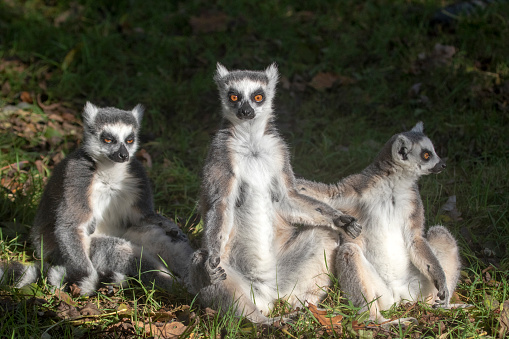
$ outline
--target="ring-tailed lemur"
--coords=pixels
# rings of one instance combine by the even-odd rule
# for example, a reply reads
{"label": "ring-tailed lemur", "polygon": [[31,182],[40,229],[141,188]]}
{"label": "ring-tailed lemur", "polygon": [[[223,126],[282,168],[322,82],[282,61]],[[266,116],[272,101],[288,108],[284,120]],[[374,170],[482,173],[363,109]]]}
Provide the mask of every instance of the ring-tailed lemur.
{"label": "ring-tailed lemur", "polygon": [[[193,293],[203,287],[200,283],[209,283],[222,278],[222,270],[219,266],[193,267],[203,265],[199,251],[193,258],[193,251],[186,237],[176,224],[156,213],[154,209],[150,184],[144,169],[134,156],[138,146],[138,134],[143,113],[143,107],[138,105],[131,112],[113,108],[99,108],[88,102],[84,110],[84,136],[83,145],[56,166],[41,198],[30,237],[37,254],[52,265],[48,272],[50,284],[58,285],[63,281],[78,284],[84,296],[96,291],[99,282],[120,282],[126,275],[137,276],[139,272],[150,272],[142,276],[143,281],[153,281],[162,288],[170,289],[174,282],[173,273],[181,279]],[[13,264],[8,272],[18,278],[17,286],[31,282],[37,277],[39,268]],[[168,265],[167,269],[158,256]]]}
{"label": "ring-tailed lemur", "polygon": [[[336,207],[357,218],[363,226],[362,234],[355,239],[345,238],[338,250],[336,262],[340,285],[352,302],[363,311],[369,308],[370,318],[381,322],[386,321],[379,311],[388,309],[395,303],[399,303],[405,300],[425,300],[439,306],[448,307],[450,298],[456,286],[460,269],[460,263],[457,244],[454,238],[444,226],[433,226],[424,235],[424,210],[417,184],[420,176],[440,172],[445,168],[445,164],[436,153],[430,139],[423,134],[423,122],[419,122],[412,130],[395,135],[388,141],[372,164],[360,173],[349,176],[335,184],[329,185],[298,179],[297,184],[301,192]],[[412,318],[395,320],[397,322],[403,320],[416,321]]]}
{"label": "ring-tailed lemur", "polygon": [[[222,106],[223,126],[213,138],[203,171],[202,194],[200,204],[201,212],[204,219],[204,247],[208,250],[210,263],[215,264],[220,262],[226,273],[226,280],[201,290],[200,295],[203,303],[225,308],[236,302],[236,314],[242,314],[257,323],[271,323],[274,319],[265,317],[273,302],[279,297],[290,298],[290,303],[297,304],[298,298],[315,300],[323,294],[320,288],[329,283],[324,257],[324,248],[329,254],[336,247],[337,227],[343,229],[354,238],[361,230],[355,219],[340,212],[325,204],[297,192],[287,146],[276,129],[272,104],[279,72],[274,64],[263,71],[229,71],[219,63],[214,79],[218,87]],[[301,232],[292,223],[327,227],[313,227]]]}

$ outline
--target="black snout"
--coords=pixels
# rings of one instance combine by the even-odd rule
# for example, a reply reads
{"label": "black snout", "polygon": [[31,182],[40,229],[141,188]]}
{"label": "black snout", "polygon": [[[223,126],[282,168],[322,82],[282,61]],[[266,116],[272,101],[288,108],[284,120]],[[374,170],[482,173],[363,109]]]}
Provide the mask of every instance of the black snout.
{"label": "black snout", "polygon": [[119,163],[125,162],[129,160],[129,154],[124,144],[122,143],[118,150],[111,155],[110,158],[112,160]]}
{"label": "black snout", "polygon": [[255,114],[254,109],[250,106],[248,102],[244,102],[240,108],[238,109],[237,116],[239,119],[243,119],[248,120],[254,118]]}
{"label": "black snout", "polygon": [[442,160],[440,160],[430,171],[430,172],[435,173],[439,173],[446,168],[446,165],[444,161]]}

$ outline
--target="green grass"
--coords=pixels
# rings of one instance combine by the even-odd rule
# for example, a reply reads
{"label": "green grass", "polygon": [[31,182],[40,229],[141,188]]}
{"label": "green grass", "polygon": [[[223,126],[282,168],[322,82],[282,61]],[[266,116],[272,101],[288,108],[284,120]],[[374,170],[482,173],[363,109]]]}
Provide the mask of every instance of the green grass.
{"label": "green grass", "polygon": [[[341,295],[339,287],[333,285],[325,307],[344,316],[342,329],[345,336],[362,336],[460,337],[497,336],[501,305],[507,298],[509,223],[509,151],[509,44],[509,3],[499,2],[472,16],[461,18],[451,27],[430,27],[427,22],[438,8],[453,1],[277,1],[261,3],[246,1],[155,1],[148,5],[142,2],[13,0],[0,2],[0,222],[0,259],[31,260],[33,251],[25,238],[43,188],[54,165],[77,146],[81,138],[80,114],[85,101],[128,109],[140,102],[147,107],[143,123],[142,147],[150,155],[153,165],[148,171],[153,183],[157,210],[176,219],[192,236],[193,244],[199,245],[201,227],[196,212],[200,173],[210,137],[219,125],[219,102],[212,78],[217,60],[230,68],[261,69],[276,60],[282,76],[276,101],[280,129],[291,148],[293,169],[299,176],[330,183],[367,166],[391,135],[408,129],[421,119],[440,156],[447,159],[447,170],[439,175],[426,177],[420,183],[428,224],[443,223],[458,237],[465,267],[458,291],[463,301],[476,305],[473,310],[445,312],[418,305],[408,310],[403,306],[394,311],[413,315],[422,322],[405,333],[352,329],[353,320],[363,320]],[[61,303],[42,282],[38,298],[46,300],[41,305],[18,290],[6,288],[0,291],[0,337],[37,337],[45,333],[55,337],[109,337],[108,326],[125,324],[125,319],[151,322],[160,308],[182,316],[186,336],[273,337],[312,336],[323,330],[309,314],[302,313],[295,323],[278,328],[255,327],[243,320],[208,313],[185,292],[154,292],[134,284],[132,288],[116,290],[114,295],[90,298],[104,310],[118,310],[119,304],[138,306],[124,317],[109,315],[74,323],[48,314]],[[341,77],[334,85],[321,91],[310,86],[312,78],[323,72]],[[439,209],[454,194],[461,220],[451,219]],[[431,55],[436,44],[455,47],[456,53],[449,59]],[[199,25],[216,18],[209,31]],[[144,331],[127,326],[131,337]],[[26,96],[27,91],[35,104],[20,103]],[[82,306],[87,298],[73,298]],[[192,305],[185,311],[177,311],[185,305]],[[411,89],[420,84],[418,94]],[[483,273],[492,264],[495,268]]]}

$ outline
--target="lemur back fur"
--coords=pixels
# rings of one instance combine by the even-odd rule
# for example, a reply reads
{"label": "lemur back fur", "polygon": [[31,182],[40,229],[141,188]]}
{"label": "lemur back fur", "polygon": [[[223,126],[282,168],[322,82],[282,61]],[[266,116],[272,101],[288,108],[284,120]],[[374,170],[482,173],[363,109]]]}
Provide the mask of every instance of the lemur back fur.
{"label": "lemur back fur", "polygon": [[362,234],[355,239],[345,238],[338,251],[336,261],[336,269],[339,273],[340,286],[356,306],[363,307],[361,311],[369,308],[371,320],[385,321],[379,311],[389,309],[392,305],[403,301],[424,300],[442,307],[447,307],[458,280],[460,263],[456,241],[447,229],[441,226],[431,227],[425,236],[425,224],[424,209],[417,185],[419,177],[432,173],[438,173],[445,168],[444,162],[438,157],[430,140],[423,133],[423,126],[421,121],[410,131],[395,135],[388,141],[372,164],[360,173],[349,176],[335,184],[329,185],[298,179],[298,186],[301,192],[341,209],[356,218],[363,226]]}
{"label": "lemur back fur", "polygon": [[[275,127],[272,107],[278,75],[277,66],[271,65],[264,71],[229,71],[223,66],[218,64],[215,80],[218,86],[222,106],[223,126],[213,138],[203,171],[202,193],[200,206],[204,222],[204,246],[209,254],[209,261],[213,263],[221,262],[227,276],[226,280],[202,290],[200,295],[204,303],[226,308],[235,302],[237,306],[237,314],[243,314],[254,322],[269,323],[274,320],[266,317],[274,301],[279,297],[288,299],[290,303],[297,304],[299,298],[318,299],[322,294],[320,288],[329,284],[324,257],[324,249],[330,256],[337,245],[337,227],[343,228],[354,237],[361,231],[354,219],[316,200],[300,194],[296,189],[288,148]],[[297,229],[293,224],[327,227]]]}
{"label": "lemur back fur", "polygon": [[[221,278],[222,269],[216,266],[198,270],[193,265],[204,266],[199,256],[195,258],[186,237],[176,224],[154,212],[150,182],[141,164],[134,156],[138,146],[138,134],[144,109],[139,104],[131,112],[113,108],[99,108],[88,102],[84,110],[84,144],[56,166],[42,196],[30,234],[31,240],[37,254],[52,265],[47,274],[51,284],[59,286],[62,282],[77,283],[84,295],[92,294],[101,282],[120,282],[127,276],[137,276],[141,272],[149,271],[141,277],[146,282],[154,282],[162,288],[169,289],[173,286],[175,274],[194,292],[203,287],[199,282],[209,283],[216,278]],[[14,277],[19,287],[36,279],[40,270],[38,266],[11,265],[7,272]],[[167,268],[158,257],[165,261]]]}

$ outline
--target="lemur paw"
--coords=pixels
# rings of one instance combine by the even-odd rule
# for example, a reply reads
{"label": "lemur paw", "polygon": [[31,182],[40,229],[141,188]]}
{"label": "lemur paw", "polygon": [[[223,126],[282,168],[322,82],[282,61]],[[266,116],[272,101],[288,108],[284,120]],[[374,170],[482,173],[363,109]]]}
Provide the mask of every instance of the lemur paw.
{"label": "lemur paw", "polygon": [[348,235],[353,238],[355,238],[359,236],[362,230],[362,226],[357,222],[356,218],[352,217],[353,216],[343,214],[334,220],[334,224],[339,227],[343,228]]}
{"label": "lemur paw", "polygon": [[174,228],[166,231],[165,234],[171,238],[172,238],[171,242],[187,242],[188,240],[187,236],[178,228]]}
{"label": "lemur paw", "polygon": [[226,279],[227,275],[223,268],[219,264],[221,259],[217,256],[209,256],[208,251],[204,249],[200,249],[193,252],[192,262],[192,266],[196,268],[199,267],[203,267],[205,270],[208,282],[206,285],[210,284],[214,284],[218,282]]}
{"label": "lemur paw", "polygon": [[447,308],[449,305],[449,292],[446,286],[445,288],[440,289],[437,294],[437,298],[438,298],[435,302],[433,306],[433,308],[439,308],[437,307],[443,308]]}
{"label": "lemur paw", "polygon": [[150,221],[154,223],[158,226],[165,230],[165,234],[169,237],[172,238],[171,242],[187,242],[188,239],[184,232],[172,221],[158,214],[154,215]]}
{"label": "lemur paw", "polygon": [[220,266],[219,267],[220,259],[218,256],[210,256],[206,263],[205,262],[205,267],[209,275],[211,284],[214,284],[218,282],[226,279],[227,275],[224,269]]}

